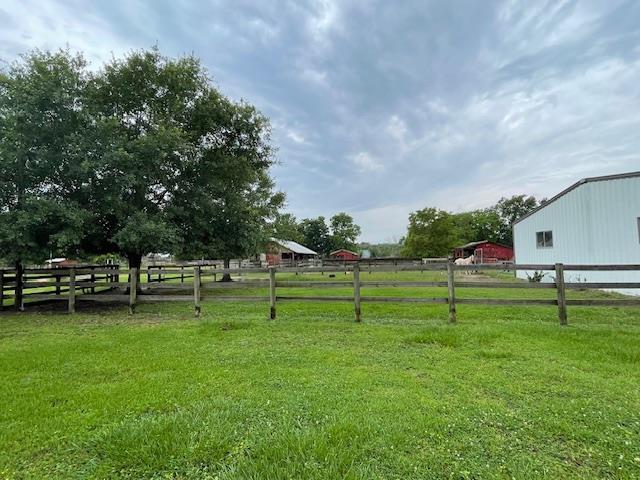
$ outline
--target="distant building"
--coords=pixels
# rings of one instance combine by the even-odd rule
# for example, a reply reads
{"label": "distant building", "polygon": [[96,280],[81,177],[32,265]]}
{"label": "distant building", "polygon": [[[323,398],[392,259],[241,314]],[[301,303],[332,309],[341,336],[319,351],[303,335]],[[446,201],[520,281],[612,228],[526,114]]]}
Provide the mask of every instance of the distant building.
{"label": "distant building", "polygon": [[454,249],[454,258],[466,258],[472,255],[474,255],[476,263],[493,263],[501,261],[511,261],[514,256],[514,249],[511,247],[484,240],[482,241],[471,242]]}
{"label": "distant building", "polygon": [[355,261],[359,259],[359,254],[355,252],[345,249],[339,249],[328,254],[331,259],[332,258],[348,261]]}
{"label": "distant building", "polygon": [[363,259],[370,259],[372,256],[371,252],[369,249],[365,249],[360,252],[360,258]]}
{"label": "distant building", "polygon": [[266,254],[266,261],[268,265],[295,265],[299,263],[317,258],[318,253],[296,242],[288,240],[282,240],[272,239],[268,247]]}
{"label": "distant building", "polygon": [[[640,264],[640,171],[624,174],[587,178],[572,185],[514,223],[513,227],[516,262],[520,264],[552,264],[556,263],[573,264]],[[566,281],[609,282],[640,282],[640,271],[574,271],[566,270]],[[518,271],[517,276],[524,279],[533,272]],[[550,281],[554,273],[550,271],[544,279]],[[632,292],[640,295],[640,288]]]}

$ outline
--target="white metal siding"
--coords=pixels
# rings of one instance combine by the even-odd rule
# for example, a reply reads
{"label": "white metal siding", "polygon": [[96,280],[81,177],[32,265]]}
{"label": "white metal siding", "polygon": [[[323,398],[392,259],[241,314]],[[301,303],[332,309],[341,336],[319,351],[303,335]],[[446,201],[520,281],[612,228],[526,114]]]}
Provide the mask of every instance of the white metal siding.
{"label": "white metal siding", "polygon": [[[640,214],[640,177],[587,182],[579,186],[515,225],[513,230],[516,263],[549,264],[559,262],[567,264],[640,264],[640,241],[638,229],[638,218]],[[640,271],[627,272],[566,272],[566,281],[629,281],[640,282]],[[536,248],[536,231],[553,230],[553,248]],[[518,272],[518,277],[526,279],[526,271]],[[640,289],[626,292],[640,294]]]}

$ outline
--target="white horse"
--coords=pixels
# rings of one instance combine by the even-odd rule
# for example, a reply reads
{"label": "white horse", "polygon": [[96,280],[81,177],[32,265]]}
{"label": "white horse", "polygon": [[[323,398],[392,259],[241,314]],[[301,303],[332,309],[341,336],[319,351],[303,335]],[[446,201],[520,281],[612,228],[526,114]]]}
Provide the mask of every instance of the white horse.
{"label": "white horse", "polygon": [[[465,266],[472,265],[475,263],[475,257],[473,254],[466,258],[460,258],[456,259],[454,263],[457,265],[461,266]],[[465,269],[465,273],[469,275],[472,273],[470,269],[466,268],[468,269]]]}

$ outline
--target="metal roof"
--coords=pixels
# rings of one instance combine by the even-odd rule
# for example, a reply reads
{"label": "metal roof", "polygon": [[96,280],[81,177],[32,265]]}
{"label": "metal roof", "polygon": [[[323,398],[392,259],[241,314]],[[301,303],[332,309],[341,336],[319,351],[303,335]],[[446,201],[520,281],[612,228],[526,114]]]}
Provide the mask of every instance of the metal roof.
{"label": "metal roof", "polygon": [[340,252],[345,252],[350,253],[356,255],[358,255],[358,253],[347,249],[339,249],[334,251],[333,251],[328,255],[333,255]]}
{"label": "metal roof", "polygon": [[575,183],[548,200],[543,204],[539,206],[527,214],[514,221],[512,225],[516,224],[536,213],[558,199],[584,184],[593,182],[615,180],[637,177],[640,177],[640,171],[626,173],[602,176],[585,178]]}
{"label": "metal roof", "polygon": [[500,246],[503,247],[510,248],[514,248],[497,242],[496,242],[485,240],[481,240],[483,241],[478,241],[470,242],[464,245],[455,248],[461,249],[465,249],[477,246],[483,244],[487,243]]}
{"label": "metal roof", "polygon": [[463,249],[473,247],[484,243],[488,243],[488,241],[487,240],[484,240],[480,241],[470,242],[464,245],[455,248],[461,248]]}
{"label": "metal roof", "polygon": [[276,243],[285,248],[293,252],[293,253],[309,255],[319,255],[314,251],[296,242],[288,240],[271,239]]}

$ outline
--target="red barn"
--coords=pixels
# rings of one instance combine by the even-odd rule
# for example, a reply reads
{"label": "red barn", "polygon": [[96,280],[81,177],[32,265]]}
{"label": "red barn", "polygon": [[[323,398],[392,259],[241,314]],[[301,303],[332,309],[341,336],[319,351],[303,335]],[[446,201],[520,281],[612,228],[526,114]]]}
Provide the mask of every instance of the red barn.
{"label": "red barn", "polygon": [[474,255],[476,263],[492,263],[502,261],[511,261],[514,257],[514,249],[511,247],[488,241],[482,241],[472,242],[454,249],[454,258],[465,258]]}
{"label": "red barn", "polygon": [[355,261],[359,259],[358,253],[344,249],[341,249],[331,252],[329,256],[332,258],[348,261]]}

